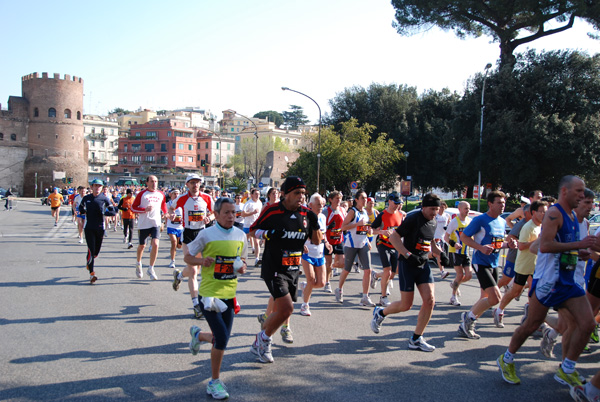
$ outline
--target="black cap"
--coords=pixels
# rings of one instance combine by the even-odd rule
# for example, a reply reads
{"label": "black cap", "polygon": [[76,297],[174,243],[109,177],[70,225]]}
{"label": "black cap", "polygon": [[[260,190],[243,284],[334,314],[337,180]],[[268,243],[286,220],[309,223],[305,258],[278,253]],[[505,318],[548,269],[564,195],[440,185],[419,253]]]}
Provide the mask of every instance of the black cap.
{"label": "black cap", "polygon": [[388,197],[388,200],[392,201],[396,204],[400,204],[403,203],[402,199],[398,194],[394,192],[395,193],[390,193]]}
{"label": "black cap", "polygon": [[283,193],[287,194],[294,190],[298,188],[306,188],[306,186],[302,179],[296,176],[288,176],[283,184],[281,188]]}
{"label": "black cap", "polygon": [[126,190],[126,194],[132,194],[132,189],[131,188],[127,188]]}

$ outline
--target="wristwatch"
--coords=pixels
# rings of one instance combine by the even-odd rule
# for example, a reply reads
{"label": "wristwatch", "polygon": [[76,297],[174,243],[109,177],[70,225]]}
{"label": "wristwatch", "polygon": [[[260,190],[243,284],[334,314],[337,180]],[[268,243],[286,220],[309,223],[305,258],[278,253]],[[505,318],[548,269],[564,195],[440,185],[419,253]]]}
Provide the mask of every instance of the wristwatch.
{"label": "wristwatch", "polygon": [[407,258],[412,254],[411,252],[407,252],[405,255],[406,259]]}

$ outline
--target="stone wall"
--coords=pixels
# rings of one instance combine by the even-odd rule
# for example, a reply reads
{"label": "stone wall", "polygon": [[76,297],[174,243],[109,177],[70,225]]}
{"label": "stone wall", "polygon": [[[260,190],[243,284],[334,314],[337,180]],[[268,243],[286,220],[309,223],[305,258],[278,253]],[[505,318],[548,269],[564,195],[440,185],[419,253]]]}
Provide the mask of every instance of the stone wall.
{"label": "stone wall", "polygon": [[23,147],[13,147],[0,145],[0,187],[7,189],[10,187],[15,192],[21,195],[23,194],[24,166],[24,161],[27,156],[27,149]]}

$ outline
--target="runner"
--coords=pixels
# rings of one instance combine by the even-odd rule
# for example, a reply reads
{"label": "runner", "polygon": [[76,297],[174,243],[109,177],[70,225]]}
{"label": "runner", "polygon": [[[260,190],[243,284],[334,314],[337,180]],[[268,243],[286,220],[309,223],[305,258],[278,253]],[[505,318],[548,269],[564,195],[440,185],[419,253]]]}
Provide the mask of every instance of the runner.
{"label": "runner", "polygon": [[103,181],[96,179],[91,182],[92,193],[83,197],[79,207],[80,214],[85,216],[85,225],[84,229],[86,241],[88,247],[87,258],[87,262],[86,266],[90,274],[90,283],[93,284],[97,279],[94,266],[95,261],[100,251],[104,235],[105,228],[104,219],[104,212],[108,206],[112,205],[112,202],[102,193]]}
{"label": "runner", "polygon": [[[181,208],[183,219],[183,247],[184,257],[189,254],[188,246],[198,235],[212,220],[212,202],[209,198],[210,206],[206,201],[208,197],[200,192],[201,177],[196,174],[189,174],[186,179],[187,193],[179,197],[174,204],[169,209],[170,216],[174,219],[177,208]],[[199,320],[202,316],[202,312],[199,304],[198,291],[198,274],[201,266],[187,264],[183,271],[175,269],[173,272],[173,282],[172,287],[176,292],[179,288],[180,284],[184,277],[188,277],[188,286],[192,302],[195,317]]]}
{"label": "runner", "polygon": [[[509,249],[506,254],[505,263],[502,271],[503,275],[498,282],[498,286],[500,289],[504,289],[505,294],[510,293],[511,283],[515,276],[515,263],[517,256],[518,248]],[[530,204],[526,204],[522,208],[523,217],[511,227],[512,228],[508,234],[506,239],[509,241],[518,241],[522,229],[525,224],[531,220],[532,215],[530,209]]]}
{"label": "runner", "polygon": [[345,262],[344,269],[340,276],[338,286],[335,290],[336,301],[343,304],[343,286],[347,277],[351,271],[355,259],[357,255],[363,267],[362,296],[360,303],[361,306],[375,306],[369,296],[369,290],[371,277],[370,256],[370,247],[367,236],[372,233],[372,229],[368,223],[368,216],[364,208],[367,198],[365,191],[359,189],[355,195],[353,206],[348,212],[341,227],[341,231],[348,231],[348,235],[345,236],[344,253]]}
{"label": "runner", "polygon": [[459,335],[471,339],[479,339],[480,335],[475,332],[475,321],[487,310],[500,302],[501,294],[497,284],[498,275],[497,268],[500,255],[499,250],[507,247],[516,248],[516,241],[512,240],[505,241],[505,220],[499,216],[504,210],[506,195],[500,191],[491,191],[487,197],[488,209],[486,213],[473,218],[471,222],[463,231],[460,236],[461,242],[475,250],[473,257],[473,263],[481,288],[485,294],[472,307],[469,312],[463,312],[461,316],[461,323],[458,330]]}
{"label": "runner", "polygon": [[[257,219],[262,209],[262,203],[259,199],[260,191],[254,187],[250,192],[251,198],[245,202],[241,215],[244,219],[243,230],[248,235],[250,228]],[[255,265],[259,267],[261,263],[260,256],[260,246],[259,239],[249,235],[249,238],[255,258]]]}
{"label": "runner", "polygon": [[51,215],[55,221],[54,226],[57,226],[60,215],[60,208],[64,200],[63,196],[59,192],[59,187],[55,187],[53,193],[47,197],[51,207]]}
{"label": "runner", "polygon": [[454,306],[460,306],[461,304],[458,298],[460,295],[460,284],[467,282],[472,278],[471,265],[471,261],[469,255],[469,248],[460,242],[460,236],[463,231],[470,223],[472,219],[468,216],[470,209],[470,204],[465,201],[460,201],[458,205],[459,214],[451,220],[446,230],[445,236],[445,240],[449,245],[449,251],[456,274],[455,278],[450,284],[452,291],[452,295],[449,303]]}
{"label": "runner", "polygon": [[136,276],[141,279],[143,276],[141,259],[145,248],[146,238],[151,237],[151,242],[150,261],[147,273],[152,280],[158,279],[154,270],[154,265],[157,258],[160,237],[161,213],[167,213],[165,194],[157,190],[158,180],[156,176],[151,175],[147,177],[146,185],[146,189],[142,190],[136,197],[130,210],[138,215],[138,221],[139,243],[137,250]]}
{"label": "runner", "polygon": [[403,214],[399,212],[399,208],[402,204],[401,197],[396,193],[391,193],[388,197],[388,206],[375,220],[372,224],[373,231],[377,234],[376,246],[378,251],[383,269],[382,273],[377,273],[372,269],[371,287],[375,289],[378,280],[381,279],[381,288],[380,305],[384,307],[391,305],[387,296],[389,292],[388,284],[392,284],[393,278],[397,271],[398,265],[398,252],[390,242],[389,238],[393,232],[399,227],[404,218]]}
{"label": "runner", "polygon": [[327,226],[326,235],[327,240],[332,246],[332,253],[325,249],[326,273],[326,282],[324,288],[327,293],[332,293],[332,289],[330,283],[332,276],[339,276],[339,269],[343,269],[344,265],[343,242],[343,234],[341,227],[345,218],[345,213],[340,206],[342,199],[342,194],[338,191],[332,191],[328,196],[330,205],[324,208],[324,213],[326,217],[326,222]]}
{"label": "runner", "polygon": [[78,243],[83,244],[83,228],[84,224],[85,216],[81,214],[79,210],[79,206],[82,200],[85,195],[83,186],[79,186],[77,189],[77,195],[73,198],[72,209],[76,217],[76,221],[78,232]]}
{"label": "runner", "polygon": [[313,244],[320,244],[322,240],[322,234],[319,227],[317,216],[311,211],[303,207],[306,189],[304,182],[300,178],[293,176],[288,176],[282,186],[283,200],[265,209],[250,229],[250,236],[265,239],[264,263],[261,269],[261,275],[274,299],[275,309],[265,320],[262,331],[258,333],[250,351],[258,356],[260,363],[272,363],[273,359],[271,351],[272,336],[293,312],[297,289],[302,250],[306,239],[310,238]]}
{"label": "runner", "polygon": [[243,224],[244,218],[242,217],[242,213],[244,205],[241,202],[242,197],[240,193],[235,196],[235,212],[236,216],[235,220],[234,225],[235,226],[242,230],[243,230]]}
{"label": "runner", "polygon": [[212,332],[202,332],[196,325],[190,328],[191,339],[190,350],[194,356],[198,353],[201,342],[212,342],[211,359],[211,371],[212,377],[207,386],[207,393],[216,399],[225,399],[230,397],[226,387],[220,379],[220,374],[223,357],[231,334],[236,303],[235,299],[237,286],[237,274],[244,274],[246,270],[246,237],[242,230],[233,227],[235,216],[235,206],[234,201],[228,198],[221,198],[213,205],[217,224],[199,233],[195,239],[187,245],[188,252],[183,259],[190,266],[202,266],[201,271],[202,278],[199,290],[201,298],[200,308]]}
{"label": "runner", "polygon": [[495,325],[500,328],[504,328],[503,317],[504,319],[504,310],[511,301],[518,296],[520,296],[526,284],[531,285],[531,277],[534,273],[537,256],[529,251],[529,247],[539,236],[541,229],[541,224],[549,205],[543,201],[534,201],[529,208],[532,218],[520,230],[517,255],[515,263],[515,270],[514,283],[511,289],[505,293],[498,307],[493,310]]}
{"label": "runner", "polygon": [[128,188],[126,191],[126,196],[120,199],[118,207],[122,214],[123,232],[124,237],[123,242],[128,244],[128,249],[133,248],[132,240],[133,230],[135,218],[135,214],[132,210],[132,206],[135,199],[132,195],[132,189]]}
{"label": "runner", "polygon": [[422,336],[431,317],[435,304],[433,276],[428,261],[428,256],[431,251],[436,255],[443,252],[437,245],[434,240],[436,225],[436,216],[442,202],[438,196],[430,193],[423,197],[421,210],[406,217],[401,224],[390,236],[390,242],[402,257],[399,261],[399,273],[401,300],[393,302],[387,307],[375,307],[371,324],[371,330],[378,335],[384,320],[388,315],[408,311],[413,305],[415,285],[419,291],[422,301],[415,330],[408,343],[409,349],[433,352],[435,347],[427,343]]}
{"label": "runner", "polygon": [[[444,254],[447,254],[448,250],[448,246],[444,241],[446,230],[452,218],[449,214],[445,211],[448,207],[445,201],[442,201],[439,211],[435,217],[437,224],[434,240],[439,248],[444,251]],[[440,270],[440,276],[442,280],[448,276],[450,272],[445,270],[440,258],[439,254],[436,258],[437,263]],[[445,261],[448,259],[446,257]]]}
{"label": "runner", "polygon": [[332,247],[327,241],[325,236],[326,226],[326,219],[322,212],[325,201],[317,192],[311,196],[308,206],[313,213],[318,217],[319,226],[323,235],[323,242],[317,245],[312,244],[308,238],[305,244],[305,253],[302,254],[302,265],[306,280],[300,283],[300,288],[302,291],[303,302],[299,313],[304,316],[311,316],[309,303],[313,288],[320,288],[324,287],[326,274],[324,264],[325,266],[324,249],[327,248],[331,253]]}
{"label": "runner", "polygon": [[173,219],[171,219],[169,214],[165,215],[165,219],[167,220],[167,231],[170,241],[170,257],[171,261],[169,267],[174,269],[176,268],[175,259],[177,249],[182,247],[181,239],[183,232],[183,222],[182,224],[183,213],[181,207],[175,208],[176,200],[179,196],[181,191],[175,188],[169,192],[170,199],[167,203],[168,210],[173,214]]}
{"label": "runner", "polygon": [[587,236],[580,241],[579,226],[573,211],[584,197],[585,185],[582,179],[575,176],[565,176],[560,180],[558,203],[553,205],[547,212],[543,221],[538,256],[530,293],[529,307],[527,318],[515,331],[506,352],[498,357],[497,362],[504,380],[511,384],[519,384],[520,380],[515,371],[514,356],[526,340],[543,322],[550,307],[567,310],[574,318],[576,327],[569,343],[566,355],[554,377],[558,382],[574,387],[583,385],[575,368],[577,359],[585,346],[595,325],[591,309],[584,290],[575,281],[575,270],[579,256],[586,258],[590,255],[585,249],[598,245],[596,236]]}

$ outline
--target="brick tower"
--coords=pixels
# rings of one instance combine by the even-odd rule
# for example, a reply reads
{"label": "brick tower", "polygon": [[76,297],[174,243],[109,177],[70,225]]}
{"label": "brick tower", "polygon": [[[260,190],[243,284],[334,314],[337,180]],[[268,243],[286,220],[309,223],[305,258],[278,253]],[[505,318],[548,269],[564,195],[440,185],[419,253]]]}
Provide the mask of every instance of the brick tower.
{"label": "brick tower", "polygon": [[72,186],[87,185],[88,176],[87,143],[84,138],[83,119],[83,79],[66,75],[61,79],[59,74],[54,74],[53,78],[49,77],[47,73],[42,73],[41,78],[36,72],[22,77],[22,97],[26,99],[28,103],[29,122],[28,133],[28,155],[25,161],[24,170],[24,196],[34,196],[35,176],[37,172],[39,186],[38,194],[43,191],[42,187],[60,187],[64,186],[62,179],[54,180],[54,173],[59,172],[64,172],[67,178],[73,178]]}

